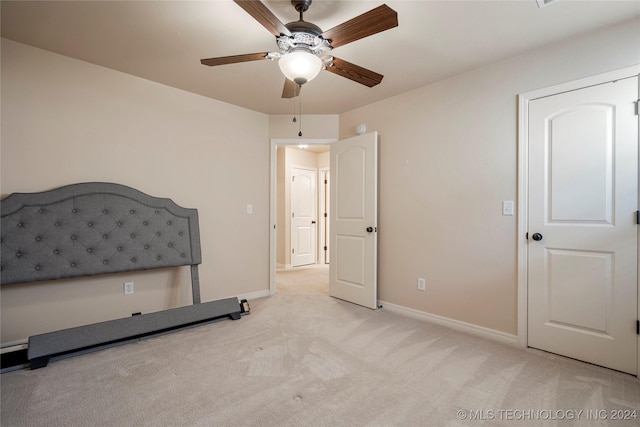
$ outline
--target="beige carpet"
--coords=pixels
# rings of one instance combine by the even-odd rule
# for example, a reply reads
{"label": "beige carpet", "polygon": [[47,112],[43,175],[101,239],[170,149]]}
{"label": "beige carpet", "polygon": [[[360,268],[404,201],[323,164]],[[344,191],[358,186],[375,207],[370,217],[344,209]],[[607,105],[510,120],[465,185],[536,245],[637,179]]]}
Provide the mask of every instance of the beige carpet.
{"label": "beige carpet", "polygon": [[[639,420],[618,421],[611,418],[640,411],[640,381],[631,376],[538,351],[513,348],[385,311],[374,311],[331,298],[319,283],[287,272],[278,275],[279,294],[251,302],[251,314],[237,321],[226,320],[86,355],[54,362],[44,369],[15,371],[1,376],[1,426],[455,426],[513,425],[528,426],[638,426]],[[309,293],[304,292],[303,282],[309,281]],[[320,277],[327,273],[310,271]]]}
{"label": "beige carpet", "polygon": [[276,272],[276,288],[278,293],[295,294],[316,294],[329,295],[329,268],[328,264],[313,265],[298,267],[291,269],[278,269]]}

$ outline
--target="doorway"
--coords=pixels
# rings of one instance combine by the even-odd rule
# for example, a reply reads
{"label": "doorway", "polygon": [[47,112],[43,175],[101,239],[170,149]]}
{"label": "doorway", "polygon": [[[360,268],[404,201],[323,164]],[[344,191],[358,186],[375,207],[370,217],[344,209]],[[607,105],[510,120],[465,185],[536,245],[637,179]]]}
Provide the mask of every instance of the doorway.
{"label": "doorway", "polygon": [[277,269],[276,278],[277,294],[317,295],[321,295],[325,296],[329,295],[329,269],[328,265],[322,264],[314,264],[295,268],[287,269]]}
{"label": "doorway", "polygon": [[[293,232],[292,228],[296,203],[291,201],[291,197],[296,191],[293,186],[295,171],[304,170],[305,174],[313,169],[316,183],[322,183],[324,174],[329,168],[329,144],[335,140],[317,139],[279,139],[271,141],[270,230],[270,295],[276,294],[277,290],[278,275],[282,275],[284,292],[291,292],[290,284],[294,275],[300,276],[294,280],[309,284],[308,276],[314,276],[316,281],[325,274],[321,271],[315,271],[318,266],[326,270],[325,288],[328,288],[328,264],[322,264],[325,243],[323,237],[323,221],[318,221],[325,216],[322,210],[325,206],[320,198],[324,196],[321,184],[313,201],[315,205],[313,218],[309,214],[307,230],[311,233],[304,240],[308,252],[312,252],[309,245],[313,244],[314,255],[304,254],[311,259],[298,264],[294,256]],[[300,285],[300,291],[304,290],[305,286]],[[315,224],[310,223],[315,220]]]}
{"label": "doorway", "polygon": [[520,95],[519,250],[519,313],[518,336],[521,344],[637,375],[639,358],[639,344],[636,332],[639,301],[637,272],[638,266],[638,235],[636,213],[638,206],[638,119],[634,103],[638,96],[638,68],[634,67],[526,94]]}

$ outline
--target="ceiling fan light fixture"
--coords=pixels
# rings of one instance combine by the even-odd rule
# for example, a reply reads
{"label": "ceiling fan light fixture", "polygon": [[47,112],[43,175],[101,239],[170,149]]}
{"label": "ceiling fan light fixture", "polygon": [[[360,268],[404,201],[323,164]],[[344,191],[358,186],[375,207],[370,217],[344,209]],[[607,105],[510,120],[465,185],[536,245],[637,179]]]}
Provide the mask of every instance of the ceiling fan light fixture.
{"label": "ceiling fan light fixture", "polygon": [[[300,95],[300,86],[316,77],[323,68],[335,75],[347,78],[368,87],[373,87],[381,82],[383,75],[332,56],[332,49],[399,26],[397,12],[384,4],[355,17],[326,31],[312,23],[304,21],[303,14],[311,6],[312,0],[290,0],[295,9],[299,14],[299,20],[285,24],[266,6],[264,0],[234,0],[234,2],[252,17],[268,31],[276,37],[277,52],[256,53],[201,59],[201,65],[212,66],[239,63],[265,59],[272,60],[279,59],[279,65],[286,79],[281,98],[292,98]],[[557,0],[537,0],[538,2],[547,3]]]}
{"label": "ceiling fan light fixture", "polygon": [[323,66],[322,60],[317,56],[305,49],[296,49],[282,56],[279,60],[279,65],[282,72],[286,78],[296,83],[300,86],[314,79],[319,73]]}

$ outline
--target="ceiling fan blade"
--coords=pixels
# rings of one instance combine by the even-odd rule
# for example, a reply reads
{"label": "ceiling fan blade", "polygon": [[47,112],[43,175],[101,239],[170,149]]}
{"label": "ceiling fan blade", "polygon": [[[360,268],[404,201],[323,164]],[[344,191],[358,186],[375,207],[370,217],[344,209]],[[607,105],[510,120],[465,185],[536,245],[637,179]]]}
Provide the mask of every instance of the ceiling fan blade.
{"label": "ceiling fan blade", "polygon": [[326,68],[326,70],[335,74],[349,79],[369,87],[373,87],[381,82],[383,78],[383,75],[377,73],[354,64],[334,57],[333,62],[334,65]]}
{"label": "ceiling fan blade", "polygon": [[285,79],[282,95],[282,98],[293,98],[298,96],[300,92],[301,87],[296,83],[288,79]]}
{"label": "ceiling fan blade", "polygon": [[275,36],[278,36],[282,34],[291,35],[290,31],[286,27],[262,2],[255,0],[233,0],[237,4]]}
{"label": "ceiling fan blade", "polygon": [[397,12],[385,4],[380,6],[324,32],[322,35],[325,39],[329,39],[333,48],[335,48],[346,44],[372,35],[398,26]]}
{"label": "ceiling fan blade", "polygon": [[266,59],[267,51],[262,53],[256,53],[230,56],[204,59],[201,59],[201,64],[211,66],[223,65],[235,63],[247,62],[257,60]]}

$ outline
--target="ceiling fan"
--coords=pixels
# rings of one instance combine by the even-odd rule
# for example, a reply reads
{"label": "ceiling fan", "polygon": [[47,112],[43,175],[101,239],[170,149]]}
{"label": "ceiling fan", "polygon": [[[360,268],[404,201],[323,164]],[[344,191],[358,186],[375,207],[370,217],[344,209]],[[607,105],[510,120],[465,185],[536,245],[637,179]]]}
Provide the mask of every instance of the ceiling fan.
{"label": "ceiling fan", "polygon": [[332,49],[398,26],[397,13],[387,5],[382,5],[324,32],[318,26],[303,20],[303,13],[308,10],[313,0],[290,0],[299,15],[299,20],[284,24],[259,0],[233,0],[276,37],[278,51],[247,54],[213,58],[201,59],[203,65],[213,66],[267,59],[273,60],[278,59],[280,68],[286,78],[282,95],[283,99],[297,96],[302,85],[313,79],[323,69],[369,87],[373,87],[381,82],[383,75],[377,73],[331,55]]}

